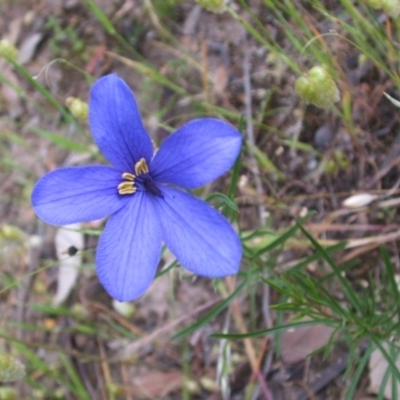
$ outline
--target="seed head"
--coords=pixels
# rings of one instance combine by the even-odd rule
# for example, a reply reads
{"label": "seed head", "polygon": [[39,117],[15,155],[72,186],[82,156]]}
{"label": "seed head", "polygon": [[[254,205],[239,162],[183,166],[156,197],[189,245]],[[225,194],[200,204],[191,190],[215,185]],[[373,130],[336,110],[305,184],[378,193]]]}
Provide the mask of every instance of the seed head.
{"label": "seed head", "polygon": [[5,354],[0,354],[0,382],[10,382],[22,379],[25,374],[25,366],[17,359]]}
{"label": "seed head", "polygon": [[7,39],[3,39],[1,40],[0,41],[0,58],[4,57],[5,58],[10,60],[11,61],[17,61],[18,55],[18,51],[17,49],[11,41]]}
{"label": "seed head", "polygon": [[326,67],[322,66],[314,66],[305,74],[297,79],[295,85],[295,90],[300,98],[318,107],[328,109],[332,108],[334,104],[340,100],[340,94],[335,82]]}
{"label": "seed head", "polygon": [[226,10],[227,0],[196,0],[202,7],[211,12],[217,13],[221,13],[225,11]]}
{"label": "seed head", "polygon": [[74,117],[82,121],[83,121],[87,120],[88,116],[88,104],[80,99],[75,97],[68,97],[65,101],[66,106]]}

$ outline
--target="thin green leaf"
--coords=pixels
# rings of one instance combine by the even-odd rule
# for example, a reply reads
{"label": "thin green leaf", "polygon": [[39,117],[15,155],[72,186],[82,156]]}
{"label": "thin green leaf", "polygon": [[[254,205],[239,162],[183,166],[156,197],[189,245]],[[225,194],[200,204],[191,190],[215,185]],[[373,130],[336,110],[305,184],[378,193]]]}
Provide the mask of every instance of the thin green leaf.
{"label": "thin green leaf", "polygon": [[302,225],[302,221],[297,221],[296,225],[298,226],[303,233],[313,245],[317,251],[321,254],[326,262],[330,265],[336,276],[339,280],[343,287],[346,295],[352,304],[362,317],[364,310],[359,299],[355,293],[354,289],[350,285],[348,281],[342,274],[342,272],[323,247],[313,237]]}
{"label": "thin green leaf", "polygon": [[86,146],[71,140],[63,136],[50,131],[38,128],[33,128],[33,131],[42,137],[50,141],[55,144],[68,150],[73,151],[87,153],[92,153],[92,151]]}
{"label": "thin green leaf", "polygon": [[90,400],[90,397],[87,392],[84,385],[79,376],[71,364],[70,360],[69,360],[65,354],[60,353],[59,358],[67,373],[71,380],[71,381],[80,400]]}
{"label": "thin green leaf", "polygon": [[354,398],[355,392],[358,388],[358,384],[364,371],[369,360],[374,349],[374,346],[370,343],[363,355],[359,361],[356,369],[350,381],[350,384],[348,389],[346,393],[345,400],[353,400]]}
{"label": "thin green leaf", "polygon": [[317,319],[319,320],[314,320],[298,322],[291,323],[284,325],[262,330],[255,331],[244,334],[227,334],[219,333],[210,335],[215,338],[224,339],[237,339],[252,338],[269,335],[273,333],[279,332],[302,327],[316,325],[320,324],[324,324],[328,326],[334,326],[333,320],[329,319]]}
{"label": "thin green leaf", "polygon": [[223,205],[233,211],[238,212],[239,210],[235,202],[232,200],[227,196],[222,193],[216,192],[215,192],[207,196],[206,200],[207,202],[211,202],[216,199],[220,201]]}

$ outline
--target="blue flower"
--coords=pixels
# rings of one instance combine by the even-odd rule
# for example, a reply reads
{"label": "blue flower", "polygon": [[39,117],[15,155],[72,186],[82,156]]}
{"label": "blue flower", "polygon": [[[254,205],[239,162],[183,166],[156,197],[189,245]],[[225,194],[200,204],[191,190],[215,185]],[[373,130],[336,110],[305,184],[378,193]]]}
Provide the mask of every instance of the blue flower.
{"label": "blue flower", "polygon": [[213,278],[221,277],[237,273],[242,255],[241,241],[227,220],[211,206],[179,188],[192,189],[203,185],[219,176],[231,168],[241,148],[241,135],[236,129],[224,122],[211,118],[197,119],[185,124],[165,140],[159,150],[154,155],[151,139],[143,126],[137,104],[132,92],[123,80],[114,75],[108,75],[98,80],[91,89],[89,107],[89,120],[94,140],[112,166],[89,166],[60,168],[45,175],[37,182],[32,194],[32,204],[37,215],[48,224],[62,225],[99,219],[111,215],[99,240],[96,256],[96,267],[99,280],[110,295],[120,301],[128,301],[139,297],[150,285],[155,275],[163,241],[184,267],[198,275]]}

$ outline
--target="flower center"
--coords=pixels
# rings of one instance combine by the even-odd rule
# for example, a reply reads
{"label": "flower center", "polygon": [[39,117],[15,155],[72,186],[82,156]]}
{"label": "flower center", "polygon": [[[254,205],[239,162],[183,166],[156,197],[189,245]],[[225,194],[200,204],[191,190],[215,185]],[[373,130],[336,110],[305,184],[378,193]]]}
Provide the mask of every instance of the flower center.
{"label": "flower center", "polygon": [[123,173],[121,177],[125,180],[119,184],[117,188],[120,195],[132,194],[139,190],[145,190],[159,197],[163,197],[163,194],[154,182],[149,174],[149,170],[145,159],[141,158],[135,165],[135,174],[127,172]]}

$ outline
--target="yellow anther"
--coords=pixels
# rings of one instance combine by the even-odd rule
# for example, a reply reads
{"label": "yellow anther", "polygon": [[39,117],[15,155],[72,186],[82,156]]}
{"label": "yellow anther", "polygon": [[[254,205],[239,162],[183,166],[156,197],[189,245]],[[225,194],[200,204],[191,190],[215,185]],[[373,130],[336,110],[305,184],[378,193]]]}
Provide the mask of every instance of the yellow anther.
{"label": "yellow anther", "polygon": [[136,188],[134,186],[134,182],[132,181],[126,181],[121,183],[120,183],[117,188],[118,188],[118,193],[122,195],[127,194],[132,194],[136,192]]}
{"label": "yellow anther", "polygon": [[149,172],[147,164],[145,159],[143,158],[141,158],[135,165],[135,174],[138,175],[144,174]]}
{"label": "yellow anther", "polygon": [[133,182],[135,179],[135,175],[134,175],[130,173],[123,173],[122,176],[122,178]]}
{"label": "yellow anther", "polygon": [[136,192],[136,189],[134,188],[125,188],[127,189],[123,189],[119,190],[119,194],[121,195],[132,194]]}
{"label": "yellow anther", "polygon": [[135,180],[137,176],[143,174],[148,173],[148,168],[145,158],[141,158],[135,165],[135,175],[128,172],[122,173],[122,179],[126,180],[120,183],[117,188],[120,195],[131,194],[135,193],[137,189],[135,186]]}

